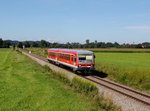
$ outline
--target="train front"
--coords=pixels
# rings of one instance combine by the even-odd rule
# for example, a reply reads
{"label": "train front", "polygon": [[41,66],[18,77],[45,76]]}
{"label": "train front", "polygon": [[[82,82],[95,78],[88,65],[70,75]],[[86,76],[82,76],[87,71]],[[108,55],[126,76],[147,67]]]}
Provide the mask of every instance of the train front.
{"label": "train front", "polygon": [[83,71],[91,71],[95,70],[95,56],[93,52],[92,51],[88,51],[85,50],[78,52],[78,70]]}

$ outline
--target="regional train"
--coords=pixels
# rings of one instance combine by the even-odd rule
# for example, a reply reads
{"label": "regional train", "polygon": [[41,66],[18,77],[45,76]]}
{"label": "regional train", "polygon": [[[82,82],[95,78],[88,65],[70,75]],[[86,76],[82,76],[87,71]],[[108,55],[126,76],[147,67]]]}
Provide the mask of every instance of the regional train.
{"label": "regional train", "polygon": [[48,51],[48,55],[47,57],[48,61],[52,62],[59,65],[63,65],[68,67],[72,69],[72,70],[76,72],[79,71],[90,72],[95,70],[95,56],[93,52],[92,51],[84,50],[79,50],[67,49],[63,49],[51,48],[46,51]]}

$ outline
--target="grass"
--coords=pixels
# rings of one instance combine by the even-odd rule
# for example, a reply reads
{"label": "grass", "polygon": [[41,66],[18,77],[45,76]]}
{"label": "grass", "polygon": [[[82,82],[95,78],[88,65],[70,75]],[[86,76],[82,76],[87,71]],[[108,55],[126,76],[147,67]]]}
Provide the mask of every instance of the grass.
{"label": "grass", "polygon": [[47,48],[28,48],[25,50],[29,51],[29,49],[32,53],[45,57],[47,57]]}
{"label": "grass", "polygon": [[134,48],[87,48],[85,49],[90,50],[96,52],[110,52],[123,53],[150,53],[150,49]]}
{"label": "grass", "polygon": [[[60,73],[52,73],[52,75],[55,75],[53,77],[58,79],[63,82],[67,85],[77,93],[79,93],[86,96],[86,97],[90,98],[91,101],[95,103],[92,105],[95,105],[96,109],[96,111],[98,111],[102,109],[105,111],[120,111],[121,109],[121,108],[116,106],[116,105],[113,104],[112,100],[108,98],[106,99],[102,96],[104,95],[99,95],[98,90],[98,89],[95,84],[91,82],[79,77],[75,77],[71,80],[67,78],[64,74]],[[49,71],[53,72],[49,67],[45,66],[44,67],[45,69]]]}
{"label": "grass", "polygon": [[[58,79],[54,77],[54,76],[53,72],[42,67],[29,59],[25,56],[23,56],[19,53],[12,51],[8,49],[0,49],[0,111],[16,111],[20,110],[25,111],[48,111],[46,110],[55,111],[95,111],[116,110],[116,108],[108,108],[113,104],[110,102],[103,101],[102,100],[103,104],[99,104],[100,107],[97,106],[97,103],[87,96],[83,95],[85,94],[78,93]],[[107,108],[107,110],[104,106],[104,102],[106,105],[109,104]]]}
{"label": "grass", "polygon": [[87,82],[87,79],[86,81],[80,78],[75,77],[74,79],[73,77],[72,83],[73,85],[72,86],[78,91],[90,96],[91,97],[95,97],[93,96],[98,95],[98,90],[96,86],[92,83],[91,82]]}
{"label": "grass", "polygon": [[67,111],[73,110],[75,111],[80,110],[84,110],[82,111],[93,109],[92,105],[91,104],[87,98],[81,96],[72,92],[72,91],[65,89],[63,84],[47,75],[49,73],[44,70],[39,66],[29,60],[25,57],[18,54],[14,52],[8,51],[4,51],[1,53],[0,51],[0,59],[1,61],[3,57],[4,58],[0,65],[1,65],[0,76],[1,74],[0,83],[0,110],[15,110],[13,111],[20,110],[44,110],[42,111],[51,110],[59,111],[62,110],[69,110]]}
{"label": "grass", "polygon": [[110,78],[111,79],[135,88],[142,90],[146,92],[150,92],[150,57],[150,53],[116,53],[106,52],[108,53],[102,52],[96,52],[96,69],[103,72],[108,74],[108,78]]}

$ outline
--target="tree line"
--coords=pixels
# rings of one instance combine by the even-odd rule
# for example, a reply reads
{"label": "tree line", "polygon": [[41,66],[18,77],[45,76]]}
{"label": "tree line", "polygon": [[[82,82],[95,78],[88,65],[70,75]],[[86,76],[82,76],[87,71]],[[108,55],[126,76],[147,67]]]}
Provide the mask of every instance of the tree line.
{"label": "tree line", "polygon": [[150,42],[146,42],[135,44],[136,43],[129,44],[131,43],[126,43],[120,44],[116,42],[112,43],[113,42],[98,42],[96,39],[94,42],[90,42],[90,40],[89,39],[85,40],[85,43],[74,42],[70,43],[71,42],[64,43],[52,42],[54,43],[45,40],[35,41],[21,41],[7,40],[3,40],[1,37],[0,40],[0,48],[18,47],[21,48],[26,47],[26,48],[30,47],[34,47],[51,48],[150,48]]}

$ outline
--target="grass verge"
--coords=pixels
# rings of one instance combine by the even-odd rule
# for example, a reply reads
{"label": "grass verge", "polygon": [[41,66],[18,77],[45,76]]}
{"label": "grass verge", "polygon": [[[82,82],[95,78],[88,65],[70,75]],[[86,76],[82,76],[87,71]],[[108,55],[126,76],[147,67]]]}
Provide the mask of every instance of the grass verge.
{"label": "grass verge", "polygon": [[47,66],[44,66],[44,67],[46,70],[51,72],[55,79],[56,78],[60,80],[64,83],[72,89],[70,90],[72,90],[78,93],[87,97],[92,101],[92,106],[93,104],[96,108],[96,111],[98,111],[102,109],[102,110],[107,111],[120,111],[121,109],[115,105],[113,104],[112,100],[103,98],[102,94],[101,96],[100,94],[99,96],[98,89],[95,84],[91,82],[76,76],[77,77],[75,77],[71,80],[67,78],[68,77],[63,74],[54,72]]}

